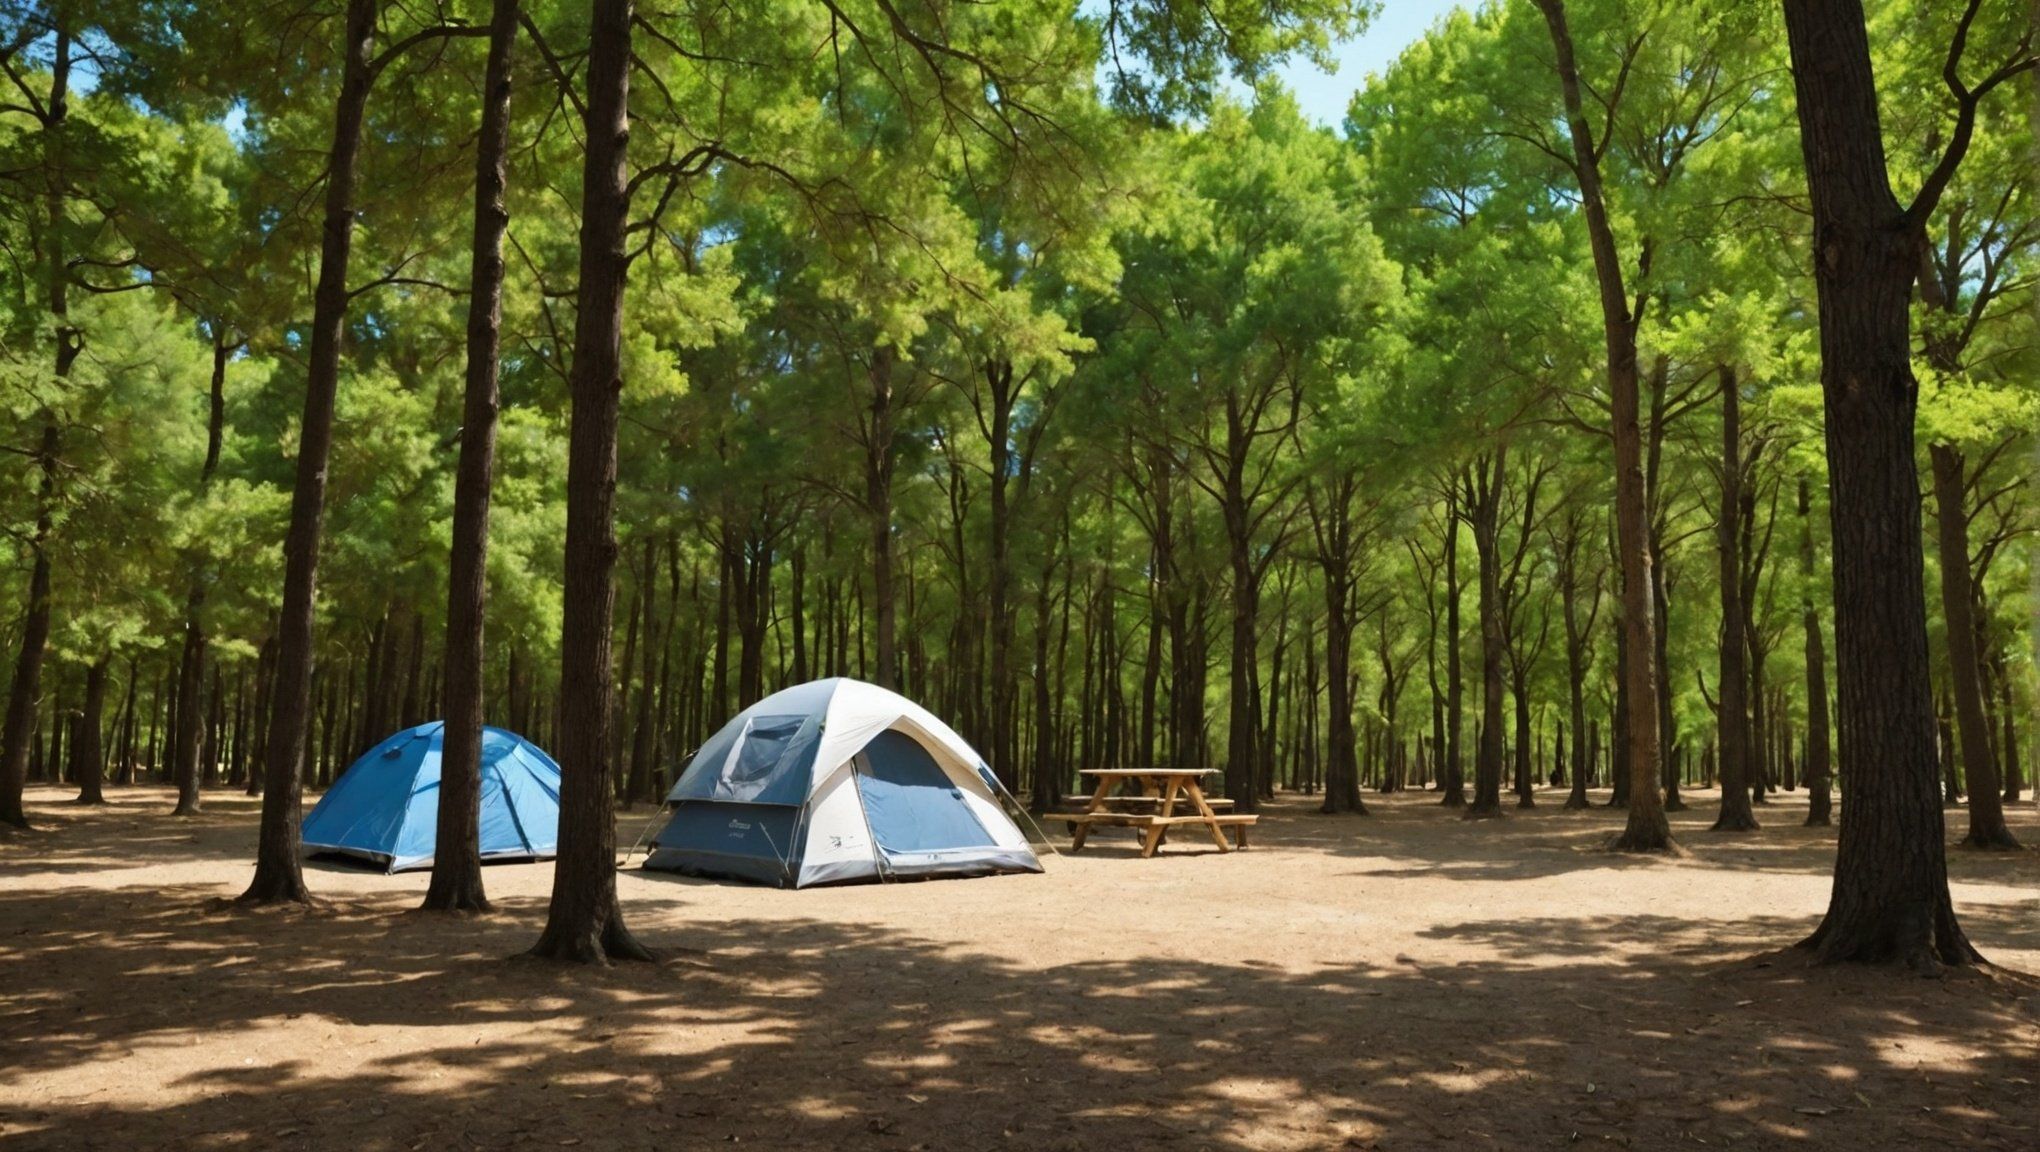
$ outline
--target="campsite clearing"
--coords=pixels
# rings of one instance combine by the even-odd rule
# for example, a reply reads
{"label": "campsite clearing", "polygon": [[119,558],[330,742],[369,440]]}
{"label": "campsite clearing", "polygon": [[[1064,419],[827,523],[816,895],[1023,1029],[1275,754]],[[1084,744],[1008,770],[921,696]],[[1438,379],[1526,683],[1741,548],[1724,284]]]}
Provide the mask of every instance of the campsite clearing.
{"label": "campsite clearing", "polygon": [[[1294,796],[1265,809],[1254,852],[1138,857],[1126,833],[1101,829],[1081,856],[1048,859],[1046,874],[785,891],[625,870],[618,886],[633,927],[667,962],[594,971],[507,960],[537,937],[553,866],[509,864],[485,872],[499,914],[467,920],[412,914],[427,880],[313,863],[308,878],[323,905],[311,913],[216,910],[247,882],[253,804],[215,793],[201,818],[170,822],[160,789],[111,789],[112,810],[80,811],[57,789],[31,788],[32,814],[45,831],[0,842],[0,1144],[12,1149],[699,1149],[1214,1149],[1649,1147],[2034,1147],[2040,1095],[2040,1033],[2032,985],[2000,974],[1905,980],[1855,968],[1807,973],[1791,957],[1751,958],[1808,933],[1826,902],[1834,832],[1804,829],[1794,796],[1764,808],[1762,837],[1711,837],[1712,792],[1673,818],[1690,856],[1656,860],[1600,853],[1621,812],[1562,813],[1552,792],[1541,809],[1474,828],[1424,794],[1368,796],[1373,818],[1321,818]],[[1978,946],[1998,964],[2040,973],[2040,853],[1951,855],[1957,903]],[[2040,843],[2040,817],[2023,804],[2011,816],[2021,836]],[[624,845],[651,812],[623,816]]]}

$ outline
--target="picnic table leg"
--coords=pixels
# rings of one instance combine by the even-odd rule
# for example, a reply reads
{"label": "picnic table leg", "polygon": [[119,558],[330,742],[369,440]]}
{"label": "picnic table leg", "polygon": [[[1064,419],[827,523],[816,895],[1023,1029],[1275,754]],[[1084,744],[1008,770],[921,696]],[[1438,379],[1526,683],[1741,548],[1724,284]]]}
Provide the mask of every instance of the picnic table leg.
{"label": "picnic table leg", "polygon": [[[1161,781],[1151,777],[1140,777],[1140,791],[1145,796],[1159,800],[1163,798],[1164,789]],[[1160,846],[1165,845],[1168,837],[1168,828],[1162,827],[1160,836],[1155,839],[1155,847],[1154,851],[1158,851]],[[1138,834],[1136,839],[1141,839],[1145,834]],[[1158,808],[1158,814],[1162,814]]]}
{"label": "picnic table leg", "polygon": [[[1167,829],[1165,824],[1156,823],[1149,826],[1146,833],[1141,854],[1143,858],[1150,858],[1155,854]],[[1162,820],[1168,818],[1172,812],[1176,797],[1181,781],[1179,777],[1170,777],[1163,792],[1159,816]]]}
{"label": "picnic table leg", "polygon": [[[1100,777],[1085,812],[1092,813],[1099,811],[1104,805],[1109,791],[1113,788],[1114,780],[1110,777]],[[1090,826],[1088,822],[1078,823],[1073,835],[1072,854],[1082,849],[1086,840]]]}
{"label": "picnic table leg", "polygon": [[1222,827],[1218,824],[1216,815],[1204,798],[1200,784],[1195,780],[1187,780],[1185,784],[1190,799],[1206,823],[1207,828],[1219,850],[1223,852],[1232,851],[1231,846],[1227,843]]}

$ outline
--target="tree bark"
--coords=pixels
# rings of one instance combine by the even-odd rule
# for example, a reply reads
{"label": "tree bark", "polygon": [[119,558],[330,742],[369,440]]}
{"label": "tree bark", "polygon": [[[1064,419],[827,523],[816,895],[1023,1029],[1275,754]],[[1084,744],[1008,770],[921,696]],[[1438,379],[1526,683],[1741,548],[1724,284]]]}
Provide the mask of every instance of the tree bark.
{"label": "tree bark", "polygon": [[626,175],[633,6],[630,0],[591,0],[590,45],[586,61],[585,146],[576,334],[570,379],[571,401],[558,740],[563,768],[559,851],[546,927],[531,953],[539,958],[582,963],[653,959],[625,925],[615,886],[613,803],[609,781],[613,687],[611,641],[617,544],[612,523],[616,481],[623,308],[628,259],[624,246],[629,202]]}
{"label": "tree bark", "polygon": [[[179,667],[177,742],[173,750],[173,776],[177,786],[177,801],[172,815],[193,815],[201,811],[201,785],[197,731],[201,713],[202,681],[209,645],[202,612],[207,594],[206,574],[201,567],[192,573],[185,608],[185,639]],[[207,451],[200,474],[198,492],[202,497],[208,490],[219,461],[224,435],[224,384],[231,351],[220,322],[214,321],[212,366],[209,390]]]}
{"label": "tree bark", "polygon": [[90,805],[104,803],[102,782],[105,763],[103,743],[103,714],[110,657],[103,655],[87,669],[84,703],[72,737],[70,756],[70,777],[79,788],[77,803]]}
{"label": "tree bark", "polygon": [[481,869],[479,819],[482,788],[480,758],[485,709],[487,550],[498,412],[502,298],[506,273],[502,247],[509,219],[506,198],[513,55],[519,16],[520,0],[496,0],[492,5],[477,147],[463,407],[449,563],[448,608],[442,655],[443,727],[440,792],[433,871],[422,907],[427,911],[477,913],[490,911]]}
{"label": "tree bark", "polygon": [[866,449],[865,499],[870,541],[875,640],[873,682],[886,689],[898,689],[898,668],[892,532],[895,416],[893,376],[896,369],[897,354],[890,344],[873,349],[867,371],[870,399]]}
{"label": "tree bark", "polygon": [[[0,823],[26,830],[29,826],[22,799],[33,738],[41,672],[51,626],[51,566],[48,552],[54,522],[61,436],[56,412],[46,409],[36,455],[39,473],[36,521],[30,544],[32,558],[29,591],[4,725],[0,725]],[[83,347],[83,335],[69,323],[68,296],[71,274],[66,262],[66,136],[72,43],[68,29],[56,29],[50,87],[41,124],[44,149],[45,258],[48,262],[47,303],[54,322],[54,380],[61,389]]]}
{"label": "tree bark", "polygon": [[1815,560],[1809,482],[1802,476],[1798,490],[1798,510],[1801,520],[1801,555],[1802,581],[1805,591],[1802,606],[1802,625],[1805,639],[1804,658],[1806,673],[1807,713],[1807,740],[1803,775],[1808,793],[1808,813],[1804,826],[1827,826],[1831,823],[1832,775],[1825,648],[1818,607],[1811,589]]}
{"label": "tree bark", "polygon": [[333,138],[327,169],[321,256],[308,357],[306,394],[300,430],[290,522],[285,543],[284,586],[278,625],[277,665],[255,876],[240,900],[258,903],[310,901],[299,863],[302,786],[298,763],[310,729],[317,573],[341,350],[348,302],[347,280],[353,231],[359,150],[370,85],[376,5],[372,0],[349,0],[345,17],[341,87],[335,104]]}
{"label": "tree bark", "polygon": [[2003,795],[2006,803],[2018,803],[2021,798],[2024,774],[2018,738],[2018,728],[2016,718],[2018,707],[2013,684],[2001,645],[1994,651],[1993,662],[1996,669],[1995,681],[1999,695],[2002,730],[2004,789]]}
{"label": "tree bark", "polygon": [[[657,663],[665,645],[665,635],[656,623],[657,587],[657,538],[648,533],[644,545],[643,615],[640,627],[642,648],[636,714],[633,722],[629,769],[620,789],[624,810],[630,810],[649,775],[657,690]],[[675,606],[669,603],[669,617]]]}
{"label": "tree bark", "polygon": [[1563,0],[1536,0],[1549,29],[1566,112],[1573,162],[1595,265],[1605,338],[1615,470],[1616,517],[1621,569],[1622,620],[1627,642],[1628,708],[1624,718],[1631,771],[1627,826],[1610,847],[1623,851],[1655,851],[1669,848],[1672,842],[1659,788],[1660,744],[1652,554],[1649,541],[1649,518],[1642,465],[1637,327],[1626,292],[1620,256],[1606,210],[1595,143],[1582,106],[1581,86]]}
{"label": "tree bark", "polygon": [[1506,460],[1499,455],[1482,460],[1468,475],[1463,501],[1475,541],[1480,599],[1479,611],[1482,677],[1482,717],[1478,731],[1473,800],[1465,815],[1469,818],[1493,818],[1501,816],[1500,797],[1505,749],[1504,707],[1506,630],[1503,616],[1500,544],[1500,503]]}
{"label": "tree bark", "polygon": [[1919,488],[1913,456],[1916,397],[1909,315],[1921,224],[1932,203],[1901,207],[1889,184],[1866,26],[1860,0],[1786,0],[1785,11],[1812,211],[1831,506],[1840,756],[1849,773],[1830,904],[1822,924],[1805,943],[1820,961],[1898,961],[1917,968],[1980,962],[1955,915],[1947,886],[1944,825],[1936,786],[1935,737],[1926,623]]}
{"label": "tree bark", "polygon": [[1008,488],[1011,463],[1011,418],[1018,394],[1011,360],[988,360],[983,367],[991,399],[989,426],[990,474],[989,478],[990,548],[988,583],[991,749],[993,773],[1010,792],[1019,785],[1015,732],[1017,677],[1013,667],[1014,622],[1011,601],[1010,514]]}
{"label": "tree bark", "polygon": [[1325,673],[1329,708],[1326,731],[1328,757],[1321,811],[1327,814],[1347,812],[1368,814],[1361,795],[1353,718],[1355,710],[1351,656],[1354,629],[1354,566],[1358,549],[1351,505],[1359,487],[1356,475],[1338,475],[1312,493],[1309,505],[1326,606]]}
{"label": "tree bark", "polygon": [[1461,644],[1461,615],[1462,593],[1457,563],[1459,532],[1462,512],[1455,494],[1448,496],[1444,521],[1443,564],[1446,582],[1447,722],[1441,783],[1441,805],[1448,808],[1464,807],[1467,803],[1461,741],[1463,725],[1463,678]]}
{"label": "tree bark", "polygon": [[35,729],[41,672],[51,626],[51,574],[47,548],[53,525],[59,432],[53,419],[44,424],[38,451],[40,478],[35,533],[31,541],[32,562],[27,609],[23,622],[20,647],[13,673],[3,735],[0,735],[0,823],[24,830],[30,827],[22,801]]}
{"label": "tree bark", "polygon": [[1929,447],[1941,572],[1941,600],[1946,631],[1949,674],[1963,772],[1968,793],[1968,828],[1963,843],[1972,848],[2010,850],[2021,846],[2006,824],[2001,784],[1983,697],[1982,662],[1978,642],[1981,633],[1975,613],[1977,598],[1970,569],[1969,518],[1966,506],[1966,462],[1961,452],[1949,444],[1936,444]]}
{"label": "tree bark", "polygon": [[1711,830],[1726,832],[1750,831],[1759,827],[1749,802],[1750,722],[1747,695],[1749,681],[1745,641],[1748,625],[1744,600],[1741,517],[1743,465],[1741,456],[1739,380],[1732,368],[1722,367],[1721,378],[1723,404],[1720,470],[1720,511],[1716,527],[1719,555],[1721,622],[1718,643],[1717,767],[1721,790],[1720,812]]}
{"label": "tree bark", "polygon": [[1579,537],[1577,520],[1569,515],[1565,537],[1560,541],[1559,577],[1565,635],[1570,729],[1573,735],[1570,789],[1564,808],[1569,811],[1589,809],[1590,746],[1587,737],[1585,681],[1588,669],[1588,639],[1599,605],[1597,590],[1585,619],[1581,619],[1578,563]]}
{"label": "tree bark", "polygon": [[1057,558],[1052,537],[1043,548],[1043,562],[1035,592],[1034,674],[1033,695],[1035,735],[1030,809],[1038,817],[1060,800],[1059,779],[1054,769],[1053,733],[1053,698],[1050,674],[1050,636],[1054,570]]}
{"label": "tree bark", "polygon": [[1533,756],[1535,740],[1532,728],[1532,711],[1529,697],[1528,668],[1512,668],[1510,688],[1514,707],[1514,788],[1517,794],[1517,807],[1524,809],[1535,808]]}

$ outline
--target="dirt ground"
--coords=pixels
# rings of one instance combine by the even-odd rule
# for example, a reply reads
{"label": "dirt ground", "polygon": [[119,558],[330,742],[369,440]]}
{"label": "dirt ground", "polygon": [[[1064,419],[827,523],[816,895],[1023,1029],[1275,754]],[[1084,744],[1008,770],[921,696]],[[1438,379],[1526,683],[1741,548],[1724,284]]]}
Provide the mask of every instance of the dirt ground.
{"label": "dirt ground", "polygon": [[[1689,856],[1641,861],[1596,852],[1620,816],[1561,812],[1556,791],[1502,821],[1469,825],[1422,793],[1372,798],[1372,819],[1317,817],[1302,797],[1278,803],[1248,852],[1224,856],[1185,843],[1143,862],[1125,832],[1105,832],[1080,856],[1049,859],[1046,875],[784,892],[624,870],[618,884],[631,924],[665,962],[588,972],[511,959],[538,934],[551,866],[506,864],[485,873],[498,914],[461,921],[415,915],[426,874],[386,877],[314,861],[308,878],[325,903],[313,913],[214,910],[247,882],[256,827],[251,801],[215,793],[201,818],[174,820],[162,790],[114,788],[108,809],[76,809],[55,789],[31,792],[37,833],[0,840],[0,1147],[15,1149],[686,1149],[758,1144],[791,1149],[1117,1149],[1532,1148],[1579,1144],[1767,1148],[2040,1147],[2040,985],[2007,975],[1938,979],[1805,968],[1788,956],[1751,960],[1807,934],[1825,905],[1834,833],[1801,829],[1797,797],[1763,809],[1760,835],[1710,837],[1711,794],[1675,819]],[[2040,974],[2040,856],[1955,853],[1956,900],[1971,936],[1998,965]],[[2021,804],[2012,819],[2027,844],[2040,844],[2040,816]],[[619,843],[633,842],[649,813],[623,816]]]}

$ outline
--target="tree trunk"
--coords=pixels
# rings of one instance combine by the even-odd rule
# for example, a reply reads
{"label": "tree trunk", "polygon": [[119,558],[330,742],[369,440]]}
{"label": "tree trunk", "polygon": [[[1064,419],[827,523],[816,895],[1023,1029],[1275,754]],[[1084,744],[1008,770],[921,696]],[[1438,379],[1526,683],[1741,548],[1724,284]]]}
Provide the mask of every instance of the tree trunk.
{"label": "tree trunk", "polygon": [[1044,550],[1043,564],[1035,596],[1034,679],[1033,691],[1035,742],[1030,809],[1037,816],[1047,812],[1061,798],[1053,766],[1054,756],[1050,735],[1053,730],[1052,685],[1050,677],[1050,635],[1055,552],[1051,542]]}
{"label": "tree trunk", "polygon": [[865,497],[870,542],[875,638],[873,682],[882,688],[898,689],[898,669],[892,533],[894,401],[893,375],[896,369],[896,352],[889,344],[874,349],[867,373],[870,399],[866,454]]}
{"label": "tree trunk", "polygon": [[983,366],[991,393],[990,432],[990,549],[988,582],[991,701],[991,745],[993,773],[1010,792],[1018,785],[1018,768],[1014,729],[1017,680],[1012,661],[1014,626],[1011,601],[1010,513],[1008,495],[1012,411],[1017,398],[1011,361],[991,360]]}
{"label": "tree trunk", "polygon": [[616,894],[613,805],[607,772],[611,757],[613,573],[617,552],[613,523],[621,369],[620,352],[626,274],[628,100],[633,12],[631,0],[592,0],[590,46],[586,60],[585,145],[576,333],[570,380],[571,406],[558,742],[563,766],[559,851],[546,927],[531,953],[540,958],[582,963],[653,957],[627,930]]}
{"label": "tree trunk", "polygon": [[1448,497],[1444,526],[1443,563],[1446,579],[1447,725],[1445,734],[1444,763],[1440,789],[1442,805],[1449,808],[1465,806],[1467,802],[1461,744],[1463,724],[1463,681],[1461,644],[1461,588],[1457,564],[1460,515],[1456,496]]}
{"label": "tree trunk", "polygon": [[116,728],[118,743],[116,750],[116,767],[113,774],[116,782],[122,785],[133,784],[137,733],[138,675],[136,658],[131,655],[128,660],[124,695]]}
{"label": "tree trunk", "polygon": [[1515,787],[1518,798],[1517,807],[1526,809],[1535,807],[1532,755],[1535,742],[1532,726],[1526,669],[1515,669],[1512,679],[1511,692],[1514,703],[1515,725],[1514,769]]}
{"label": "tree trunk", "polygon": [[1587,644],[1593,616],[1598,614],[1599,601],[1597,589],[1593,609],[1586,620],[1580,619],[1578,559],[1579,543],[1578,521],[1568,516],[1566,535],[1560,543],[1559,576],[1565,634],[1570,729],[1573,738],[1570,788],[1565,810],[1583,810],[1591,806],[1587,793],[1591,773],[1591,748],[1587,739],[1585,679],[1587,672]]}
{"label": "tree trunk", "polygon": [[20,647],[13,674],[4,729],[0,739],[0,823],[26,830],[29,826],[22,800],[34,735],[41,673],[51,625],[51,572],[47,549],[53,522],[59,429],[53,420],[44,425],[38,452],[40,471],[37,521],[30,547],[33,555],[27,610],[23,621]]}
{"label": "tree trunk", "polygon": [[[647,534],[644,548],[643,617],[641,625],[642,654],[636,714],[633,724],[629,771],[623,781],[621,791],[624,810],[630,810],[644,781],[649,777],[657,677],[657,660],[664,647],[664,633],[656,627],[657,538]],[[668,604],[669,617],[675,605]]]}
{"label": "tree trunk", "polygon": [[1259,794],[1255,778],[1258,709],[1255,683],[1258,658],[1258,589],[1244,541],[1234,540],[1230,633],[1228,742],[1224,776],[1226,795],[1235,801],[1236,811],[1251,812],[1258,808]]}
{"label": "tree trunk", "polygon": [[1995,679],[2000,699],[2000,710],[2002,721],[2003,774],[2005,779],[2004,796],[2005,803],[2018,803],[2021,798],[2024,774],[2019,744],[2016,718],[2018,707],[2011,675],[2000,646],[1994,654],[1993,658],[1997,673]]}
{"label": "tree trunk", "polygon": [[[805,544],[797,537],[790,555],[790,617],[789,624],[793,645],[791,682],[797,684],[813,680],[806,631],[805,595],[806,587]],[[668,631],[670,635],[677,614],[678,598],[677,567],[673,567],[671,595],[673,612],[669,614]],[[669,541],[669,565],[678,565],[673,550],[678,546]]]}
{"label": "tree trunk", "polygon": [[[258,655],[256,689],[252,722],[254,729],[253,748],[245,795],[262,796],[266,783],[265,771],[271,743],[270,738],[275,675],[275,657],[276,643],[272,624],[272,633],[264,640]],[[155,709],[152,704],[151,729],[152,756],[155,737]]]}
{"label": "tree trunk", "polygon": [[2016,849],[2020,845],[2006,824],[2000,778],[1991,744],[1990,723],[1985,711],[1981,678],[1983,663],[1978,648],[1979,629],[1975,612],[1977,598],[1970,571],[1969,519],[1965,504],[1966,461],[1957,448],[1937,443],[1930,450],[1941,573],[1941,600],[1946,630],[1949,673],[1963,771],[1968,793],[1969,826],[1963,844],[1979,849]]}
{"label": "tree trunk", "polygon": [[1649,541],[1649,517],[1643,472],[1636,320],[1632,315],[1623,279],[1622,264],[1603,200],[1597,150],[1582,105],[1581,86],[1563,0],[1538,0],[1554,44],[1554,65],[1560,78],[1576,175],[1596,270],[1606,348],[1612,437],[1614,442],[1616,518],[1621,570],[1622,620],[1627,642],[1628,706],[1624,721],[1631,770],[1626,828],[1611,846],[1620,851],[1654,851],[1668,848],[1672,841],[1659,790],[1660,746],[1652,556]]}
{"label": "tree trunk", "polygon": [[[172,751],[173,777],[177,786],[177,801],[172,815],[196,815],[201,809],[201,778],[198,770],[199,744],[197,735],[202,703],[202,681],[209,646],[202,613],[208,590],[202,568],[192,573],[185,608],[185,637],[179,668],[177,739]],[[208,447],[197,488],[201,496],[208,490],[220,456],[224,429],[224,383],[231,350],[224,337],[223,328],[215,321],[209,394]]]}
{"label": "tree trunk", "polygon": [[1477,737],[1474,799],[1466,814],[1470,818],[1493,818],[1501,816],[1500,797],[1504,754],[1504,662],[1506,641],[1502,602],[1499,545],[1499,507],[1505,460],[1497,457],[1488,459],[1471,474],[1465,499],[1476,545],[1480,599],[1479,613],[1482,663],[1482,717]]}
{"label": "tree trunk", "polygon": [[103,655],[87,670],[84,704],[71,740],[70,777],[80,787],[76,801],[81,804],[99,804],[104,802],[102,785],[105,760],[103,745],[103,714],[110,657]]}
{"label": "tree trunk", "polygon": [[1741,456],[1739,382],[1732,368],[1721,369],[1723,406],[1720,469],[1720,512],[1717,525],[1720,581],[1721,621],[1718,643],[1717,771],[1721,786],[1720,812],[1711,830],[1726,832],[1750,831],[1759,827],[1751,807],[1748,772],[1750,729],[1745,637],[1749,628],[1743,596],[1743,559],[1741,555],[1742,460]]}
{"label": "tree trunk", "polygon": [[1346,493],[1336,489],[1327,502],[1324,525],[1318,530],[1323,543],[1319,551],[1327,608],[1325,662],[1328,700],[1326,776],[1321,811],[1328,814],[1345,812],[1368,813],[1361,795],[1353,718],[1355,708],[1352,696],[1351,649],[1354,629],[1348,517],[1341,506]]}
{"label": "tree trunk", "polygon": [[502,299],[506,273],[502,248],[508,222],[506,197],[513,53],[518,27],[520,0],[496,0],[492,5],[477,151],[463,409],[449,564],[448,608],[442,658],[444,724],[435,854],[431,879],[422,908],[431,912],[489,912],[481,867],[478,820],[481,800],[480,752],[485,713],[487,550],[498,410]]}
{"label": "tree trunk", "polygon": [[[48,550],[54,524],[60,431],[55,412],[46,408],[36,457],[39,473],[36,521],[30,544],[32,560],[27,604],[22,623],[21,644],[13,671],[4,726],[0,726],[0,823],[22,829],[29,828],[23,801],[42,668],[51,626],[51,568]],[[71,273],[66,261],[65,149],[72,42],[68,29],[58,28],[55,35],[50,87],[41,124],[44,147],[48,304],[54,323],[54,382],[63,387],[83,346],[83,335],[69,323],[68,300]]]}
{"label": "tree trunk", "polygon": [[66,738],[70,727],[65,700],[65,682],[60,670],[56,677],[46,729],[49,735],[46,751],[36,758],[33,768],[33,776],[39,782],[49,782],[60,779],[63,773]]}
{"label": "tree trunk", "polygon": [[1849,773],[1830,903],[1825,920],[1805,943],[1822,962],[1898,960],[1922,968],[1981,961],[1957,922],[1948,890],[1943,818],[1937,793],[1918,483],[1914,460],[1915,382],[1909,317],[1921,216],[1900,207],[1889,185],[1866,27],[1860,0],[1786,0],[1785,10],[1812,213],[1830,483],[1840,758]]}
{"label": "tree trunk", "polygon": [[1804,633],[1807,705],[1807,738],[1803,776],[1807,787],[1809,808],[1805,826],[1828,826],[1831,822],[1832,775],[1824,643],[1818,608],[1810,587],[1815,560],[1808,480],[1801,477],[1798,490],[1798,510],[1801,520],[1801,559],[1803,588],[1802,623]]}
{"label": "tree trunk", "polygon": [[724,523],[719,534],[717,547],[719,567],[715,644],[711,669],[710,707],[717,725],[730,715],[727,692],[728,678],[728,649],[732,620],[732,607],[741,560],[729,544],[729,525]]}
{"label": "tree trunk", "polygon": [[370,63],[376,13],[374,0],[350,0],[346,11],[341,88],[335,105],[333,142],[327,168],[320,271],[317,285],[290,521],[285,544],[284,587],[278,626],[277,670],[255,876],[242,902],[309,902],[299,862],[301,803],[300,755],[310,732],[317,571],[335,403],[348,298],[347,277],[351,249],[358,154],[371,78]]}

